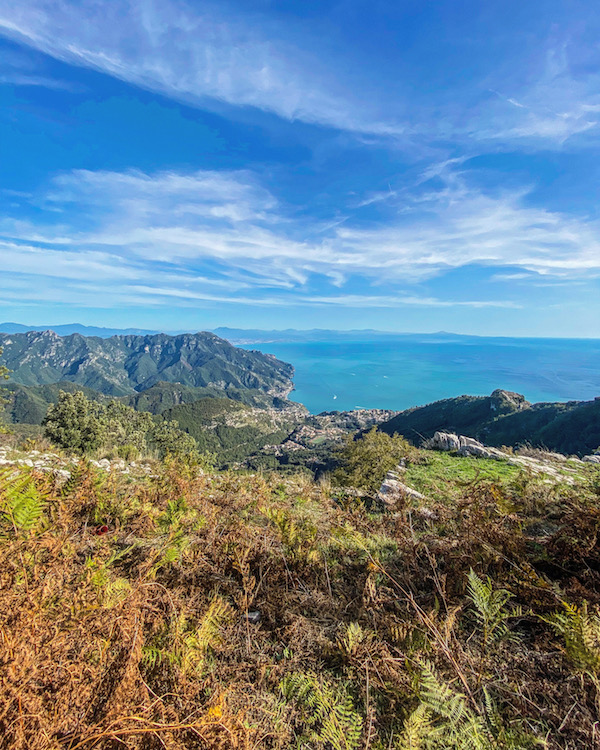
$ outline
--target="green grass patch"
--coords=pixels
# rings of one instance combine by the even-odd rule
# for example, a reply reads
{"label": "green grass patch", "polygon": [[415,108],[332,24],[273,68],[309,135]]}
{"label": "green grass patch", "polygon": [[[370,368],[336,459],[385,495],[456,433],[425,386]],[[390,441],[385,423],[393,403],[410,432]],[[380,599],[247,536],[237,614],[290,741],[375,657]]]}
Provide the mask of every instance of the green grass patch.
{"label": "green grass patch", "polygon": [[522,470],[518,467],[512,466],[506,462],[489,459],[456,456],[448,453],[429,451],[420,453],[427,462],[422,464],[414,463],[409,464],[403,479],[407,485],[430,497],[443,501],[460,495],[466,487],[481,481],[494,482],[500,484],[510,481]]}

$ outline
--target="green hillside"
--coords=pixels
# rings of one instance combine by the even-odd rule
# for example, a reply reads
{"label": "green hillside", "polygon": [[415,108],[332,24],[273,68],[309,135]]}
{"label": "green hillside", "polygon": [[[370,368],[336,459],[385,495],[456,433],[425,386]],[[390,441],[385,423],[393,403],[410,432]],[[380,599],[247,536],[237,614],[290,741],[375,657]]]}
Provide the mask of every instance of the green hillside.
{"label": "green hillside", "polygon": [[103,395],[92,389],[67,381],[62,381],[58,383],[38,386],[23,386],[10,381],[2,386],[7,392],[8,401],[3,415],[10,424],[18,424],[41,425],[50,405],[56,404],[58,400],[60,391],[72,393],[83,390],[88,399],[97,400],[106,400]]}
{"label": "green hillside", "polygon": [[200,450],[216,454],[218,461],[222,464],[238,461],[270,444],[278,444],[284,440],[297,423],[298,415],[293,412],[288,414],[274,409],[257,409],[231,399],[223,398],[204,398],[188,404],[184,404],[165,410],[161,415],[167,420],[176,420],[180,428],[194,437]]}
{"label": "green hillside", "polygon": [[483,427],[498,417],[518,411],[529,406],[522,396],[505,391],[497,390],[487,397],[478,397],[465,395],[454,398],[444,399],[422,407],[415,407],[401,412],[390,420],[382,424],[380,429],[391,434],[399,432],[414,443],[430,437],[437,431],[448,431],[475,437]]}
{"label": "green hillside", "polygon": [[401,434],[417,445],[431,437],[437,431],[453,432],[475,438],[491,446],[515,446],[527,444],[563,453],[584,455],[591,453],[600,446],[600,399],[588,402],[548,403],[530,404],[519,394],[496,390],[488,397],[462,396],[403,411],[380,426],[381,430],[389,434]]}
{"label": "green hillside", "polygon": [[145,390],[122,398],[124,402],[138,410],[158,414],[170,408],[208,398],[225,398],[258,408],[298,409],[303,407],[276,396],[272,396],[259,389],[251,388],[239,388],[228,386],[224,389],[216,386],[200,387],[187,386],[177,383],[172,383],[161,381]]}
{"label": "green hillside", "polygon": [[562,453],[583,455],[591,453],[600,446],[600,398],[590,402],[572,402],[564,404],[536,404],[524,411],[507,416],[492,423],[483,433],[485,441],[494,446],[528,443]]}

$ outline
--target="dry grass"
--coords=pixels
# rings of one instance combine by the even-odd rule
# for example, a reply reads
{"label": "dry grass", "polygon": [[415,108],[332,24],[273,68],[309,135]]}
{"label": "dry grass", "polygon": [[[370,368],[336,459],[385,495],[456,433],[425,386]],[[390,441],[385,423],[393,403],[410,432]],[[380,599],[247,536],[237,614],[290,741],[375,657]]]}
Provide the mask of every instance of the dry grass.
{"label": "dry grass", "polygon": [[[4,511],[0,542],[0,747],[20,750],[259,748],[403,747],[407,719],[423,699],[422,665],[432,663],[443,684],[465,696],[465,710],[487,721],[486,696],[494,699],[500,730],[489,724],[490,747],[529,747],[535,739],[552,748],[599,748],[597,674],[580,669],[565,650],[565,640],[542,617],[562,609],[562,602],[600,604],[599,498],[592,484],[574,489],[552,488],[530,479],[504,486],[487,484],[465,487],[458,503],[406,508],[394,515],[337,505],[330,487],[301,480],[230,474],[196,476],[181,466],[166,465],[159,476],[131,485],[117,475],[101,475],[83,464],[63,488],[50,476],[21,471],[29,483],[15,490],[15,469],[0,475],[0,506]],[[513,594],[506,619],[510,638],[484,643],[466,587],[470,568]],[[17,493],[33,492],[43,507],[43,515],[20,529],[11,510]],[[310,683],[312,700],[347,708],[318,715],[283,687],[294,679]],[[360,733],[356,743],[326,734],[327,720],[344,722],[344,709]],[[432,732],[445,726],[442,714],[431,716]],[[260,624],[250,623],[247,612],[260,610]]]}

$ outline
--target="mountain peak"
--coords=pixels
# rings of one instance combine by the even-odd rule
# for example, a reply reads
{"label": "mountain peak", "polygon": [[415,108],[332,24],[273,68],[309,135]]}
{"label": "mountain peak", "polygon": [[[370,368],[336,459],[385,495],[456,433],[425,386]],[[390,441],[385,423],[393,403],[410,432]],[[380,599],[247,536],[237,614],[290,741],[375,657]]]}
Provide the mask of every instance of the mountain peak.
{"label": "mountain peak", "polygon": [[206,332],[180,334],[175,336],[165,334],[113,336],[109,338],[89,337],[76,333],[60,337],[53,329],[40,332],[33,331],[0,335],[0,347],[4,348],[3,361],[10,368],[12,381],[24,385],[44,385],[65,380],[89,387],[108,395],[119,396],[146,389],[161,381],[174,382],[196,387],[214,386],[223,390],[229,387],[259,389],[273,396],[287,397],[292,388],[293,366],[259,352],[251,352],[236,347],[212,333]]}

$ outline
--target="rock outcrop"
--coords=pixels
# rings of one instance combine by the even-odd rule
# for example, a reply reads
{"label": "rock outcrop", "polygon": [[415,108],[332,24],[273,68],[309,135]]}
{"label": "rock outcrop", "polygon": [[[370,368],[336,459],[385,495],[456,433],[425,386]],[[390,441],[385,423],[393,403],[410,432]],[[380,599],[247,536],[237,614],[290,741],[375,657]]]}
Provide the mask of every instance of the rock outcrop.
{"label": "rock outcrop", "polygon": [[600,454],[595,454],[591,455],[583,456],[582,461],[589,463],[598,464],[600,464]]}
{"label": "rock outcrop", "polygon": [[[33,450],[24,452],[9,447],[5,445],[0,445],[0,467],[30,468],[40,472],[54,474],[59,480],[63,481],[70,478],[73,467],[80,463],[82,459],[75,457],[67,457],[52,453]],[[140,477],[147,476],[153,476],[151,464],[144,462],[126,462],[121,459],[110,460],[105,458],[98,460],[88,460],[91,465],[105,472],[112,472]]]}
{"label": "rock outcrop", "polygon": [[407,499],[414,500],[426,500],[425,496],[402,482],[400,478],[401,472],[405,471],[405,465],[402,463],[396,467],[396,470],[389,471],[383,481],[378,494],[378,498],[387,508],[392,509],[402,501]]}
{"label": "rock outcrop", "polygon": [[485,446],[480,442],[472,438],[452,433],[436,432],[429,442],[427,446],[432,449],[444,451],[455,452],[461,456],[473,456],[483,458],[491,458],[499,460],[507,460],[507,454],[495,448]]}

